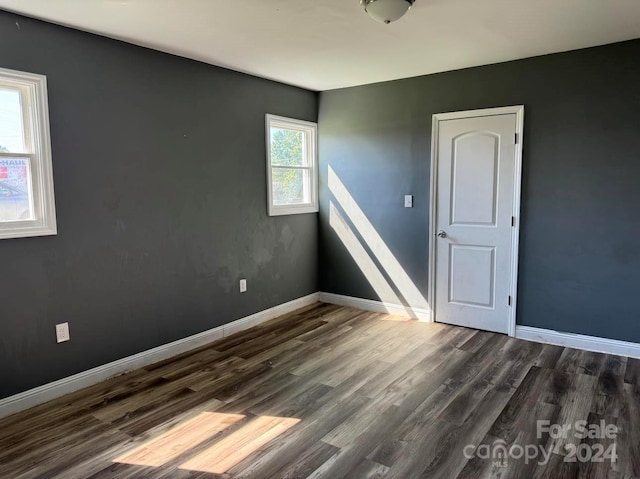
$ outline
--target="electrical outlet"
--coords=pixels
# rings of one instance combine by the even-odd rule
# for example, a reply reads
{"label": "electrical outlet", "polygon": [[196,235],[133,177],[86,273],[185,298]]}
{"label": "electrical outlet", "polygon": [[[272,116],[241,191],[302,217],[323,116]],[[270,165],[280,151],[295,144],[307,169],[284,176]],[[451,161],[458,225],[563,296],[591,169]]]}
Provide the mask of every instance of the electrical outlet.
{"label": "electrical outlet", "polygon": [[245,279],[241,279],[240,282],[240,293],[243,293],[247,291],[247,280]]}
{"label": "electrical outlet", "polygon": [[413,195],[405,195],[405,202],[404,204],[405,208],[412,208],[413,206]]}
{"label": "electrical outlet", "polygon": [[70,340],[69,325],[69,323],[64,323],[60,324],[56,324],[56,331],[57,343],[60,343],[65,342]]}

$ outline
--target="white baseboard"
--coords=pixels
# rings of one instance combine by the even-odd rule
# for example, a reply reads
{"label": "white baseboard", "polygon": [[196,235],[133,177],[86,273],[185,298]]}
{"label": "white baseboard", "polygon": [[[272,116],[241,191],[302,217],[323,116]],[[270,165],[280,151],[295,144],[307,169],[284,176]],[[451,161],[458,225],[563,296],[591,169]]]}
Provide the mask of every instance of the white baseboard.
{"label": "white baseboard", "polygon": [[[569,347],[585,350],[636,358],[640,358],[640,343],[636,343],[563,332],[525,326],[516,326],[516,338],[532,341]],[[322,292],[318,295],[322,302],[355,308],[374,312],[385,313],[413,318],[428,322],[432,321],[431,310],[419,308],[411,308],[400,305],[353,297],[330,293]]]}
{"label": "white baseboard", "polygon": [[314,293],[237,320],[232,322],[183,339],[154,348],[42,386],[0,400],[0,418],[7,416],[100,382],[123,373],[155,363],[205,345],[218,339],[222,338],[319,301],[319,293]]}
{"label": "white baseboard", "polygon": [[319,293],[320,301],[327,303],[351,307],[368,311],[383,313],[407,317],[426,322],[432,322],[431,310],[427,309],[406,307],[401,305],[341,295],[337,294],[321,292]]}
{"label": "white baseboard", "polygon": [[562,332],[526,326],[516,326],[516,338],[574,348],[590,351],[605,353],[636,358],[640,358],[640,344],[618,340]]}

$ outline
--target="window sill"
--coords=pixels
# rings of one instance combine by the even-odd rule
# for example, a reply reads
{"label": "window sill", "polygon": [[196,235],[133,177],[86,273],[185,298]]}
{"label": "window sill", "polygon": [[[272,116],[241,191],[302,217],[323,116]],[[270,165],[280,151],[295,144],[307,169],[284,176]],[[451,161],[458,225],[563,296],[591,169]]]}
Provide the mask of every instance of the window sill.
{"label": "window sill", "polygon": [[317,205],[301,205],[299,206],[272,206],[269,208],[268,215],[271,216],[277,216],[288,215],[301,214],[316,213],[320,210]]}

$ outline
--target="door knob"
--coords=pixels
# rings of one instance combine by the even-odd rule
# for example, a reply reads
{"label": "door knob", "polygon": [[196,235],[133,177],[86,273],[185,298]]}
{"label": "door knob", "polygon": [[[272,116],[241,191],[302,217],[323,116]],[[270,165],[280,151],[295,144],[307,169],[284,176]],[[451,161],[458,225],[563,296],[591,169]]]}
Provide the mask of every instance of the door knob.
{"label": "door knob", "polygon": [[447,237],[447,233],[445,231],[441,230],[437,233],[437,236],[441,238],[445,238]]}

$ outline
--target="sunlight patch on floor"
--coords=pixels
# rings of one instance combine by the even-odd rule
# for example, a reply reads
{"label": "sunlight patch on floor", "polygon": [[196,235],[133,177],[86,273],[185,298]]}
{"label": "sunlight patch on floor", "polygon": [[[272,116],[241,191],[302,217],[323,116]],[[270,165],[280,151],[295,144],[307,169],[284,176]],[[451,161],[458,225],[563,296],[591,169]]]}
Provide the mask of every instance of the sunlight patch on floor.
{"label": "sunlight patch on floor", "polygon": [[301,421],[300,419],[279,417],[262,416],[257,418],[195,457],[180,466],[180,469],[216,474],[221,474],[227,471],[257,450]]}
{"label": "sunlight patch on floor", "polygon": [[[245,418],[245,415],[208,412],[203,412],[194,418],[153,439],[117,458],[112,462],[130,465],[152,467],[161,467],[185,454]],[[300,422],[300,419],[283,417],[260,416],[250,421],[239,429],[218,441],[213,445],[181,465],[179,469],[217,474],[222,474],[260,448]]]}
{"label": "sunlight patch on floor", "polygon": [[174,459],[244,418],[244,415],[203,412],[194,418],[114,460],[114,462],[135,465],[159,467]]}

